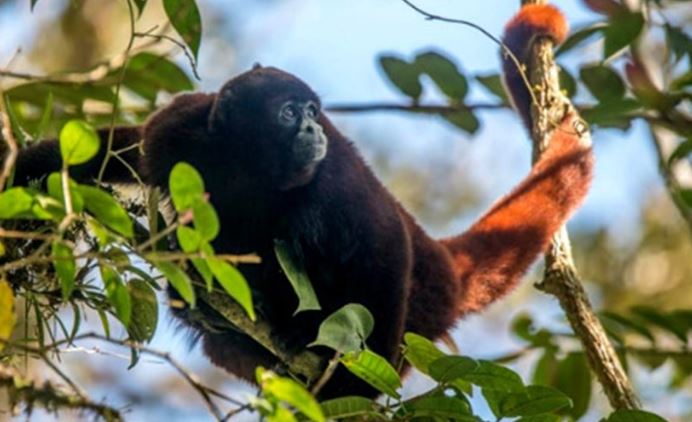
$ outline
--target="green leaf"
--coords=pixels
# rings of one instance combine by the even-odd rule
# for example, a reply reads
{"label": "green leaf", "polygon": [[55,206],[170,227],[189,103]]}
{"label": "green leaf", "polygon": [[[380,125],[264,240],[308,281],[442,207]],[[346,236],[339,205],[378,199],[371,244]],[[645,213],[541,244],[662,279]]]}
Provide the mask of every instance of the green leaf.
{"label": "green leaf", "polygon": [[[62,179],[62,174],[55,172],[49,175],[47,179],[47,190],[49,195],[64,204],[65,200],[63,192]],[[82,211],[84,207],[84,201],[82,197],[79,193],[77,187],[78,186],[74,181],[70,179],[69,184],[70,195],[72,202],[73,211],[78,213]]]}
{"label": "green leaf", "polygon": [[684,141],[679,144],[674,151],[670,156],[668,162],[668,166],[672,165],[677,161],[686,157],[692,154],[692,138]]}
{"label": "green leaf", "polygon": [[665,26],[667,41],[675,57],[675,61],[680,60],[686,55],[692,59],[692,39],[680,28],[667,24]]}
{"label": "green leaf", "polygon": [[434,361],[445,356],[445,353],[441,351],[429,340],[415,333],[407,332],[404,336],[404,341],[406,346],[404,350],[404,357],[412,366],[424,374],[430,374],[429,365]]}
{"label": "green leaf", "polygon": [[645,19],[641,12],[630,12],[625,10],[612,16],[608,26],[605,29],[605,36],[603,60],[606,61],[633,43],[642,31],[644,27]]}
{"label": "green leaf", "polygon": [[120,276],[113,267],[102,265],[101,264],[100,269],[104,285],[107,298],[115,310],[115,314],[119,321],[126,327],[128,327],[130,322],[132,311],[132,304],[128,289],[124,284]]}
{"label": "green leaf", "polygon": [[43,138],[43,134],[51,121],[53,116],[54,101],[52,91],[47,95],[45,105],[40,120],[34,132],[33,137],[35,139],[39,139]]}
{"label": "green leaf", "polygon": [[468,111],[458,111],[460,112],[455,112],[443,114],[443,117],[449,122],[455,126],[459,128],[472,135],[479,129],[480,123],[476,116],[472,112]]}
{"label": "green leaf", "polygon": [[296,409],[306,416],[309,420],[319,422],[325,421],[325,417],[320,406],[311,394],[301,385],[292,379],[281,377],[270,371],[265,370],[261,367],[257,369],[257,378],[263,393],[268,396],[288,404]]}
{"label": "green leaf", "polygon": [[212,205],[203,199],[198,199],[192,203],[193,220],[195,228],[201,236],[204,241],[210,241],[217,237],[220,230],[219,220],[216,212]]}
{"label": "green leaf", "polygon": [[613,413],[607,418],[606,422],[666,422],[665,419],[653,413],[648,412],[640,410],[618,410]]}
{"label": "green leaf", "polygon": [[388,78],[401,92],[415,100],[419,98],[422,93],[422,86],[419,79],[420,75],[420,70],[414,65],[396,57],[390,56],[380,56],[379,63]]}
{"label": "green leaf", "polygon": [[341,420],[343,419],[366,415],[375,411],[376,411],[378,405],[372,400],[364,397],[356,396],[348,396],[325,401],[320,404],[325,417],[332,420]]}
{"label": "green leaf", "polygon": [[251,291],[246,280],[243,276],[237,269],[227,262],[215,257],[209,257],[206,261],[215,277],[224,290],[244,308],[250,319],[254,321],[256,317],[254,309]]}
{"label": "green leaf", "polygon": [[593,96],[601,102],[605,102],[622,99],[626,91],[625,84],[618,74],[611,68],[605,65],[594,65],[580,68],[580,77]]}
{"label": "green leaf", "polygon": [[123,85],[143,98],[153,103],[156,100],[158,92],[163,91],[170,93],[177,93],[183,91],[189,91],[194,89],[193,83],[183,70],[176,64],[170,61],[165,57],[147,52],[141,52],[132,57],[128,63],[123,80]]}
{"label": "green leaf", "polygon": [[202,26],[201,17],[195,0],[164,0],[163,3],[166,14],[173,27],[178,33],[192,52],[193,57],[197,60],[199,47],[201,40]]}
{"label": "green leaf", "polygon": [[78,193],[83,197],[85,208],[97,218],[102,223],[115,231],[128,238],[132,237],[134,232],[132,222],[124,208],[109,194],[99,188],[83,185],[79,185],[77,188]]}
{"label": "green leaf", "polygon": [[603,31],[607,26],[604,22],[599,22],[588,26],[575,30],[570,35],[559,47],[556,52],[556,56],[559,56],[576,47],[597,33]]}
{"label": "green leaf", "polygon": [[633,319],[624,317],[624,316],[611,312],[603,311],[599,315],[602,319],[606,319],[618,324],[629,331],[634,332],[638,334],[647,339],[650,343],[655,343],[655,338],[651,331],[644,325]]}
{"label": "green leaf", "polygon": [[34,198],[25,188],[19,187],[14,187],[0,193],[0,219],[9,219],[15,217],[21,213],[25,213],[31,210],[34,202]]}
{"label": "green leaf", "polygon": [[195,168],[189,164],[184,162],[179,162],[173,168],[169,177],[169,186],[171,195],[176,211],[181,212],[190,209],[196,201],[203,200],[205,191],[203,180]]}
{"label": "green leaf", "polygon": [[564,67],[560,67],[559,76],[559,83],[561,88],[566,94],[570,98],[574,97],[577,92],[577,83],[574,77]]}
{"label": "green leaf", "polygon": [[641,108],[641,104],[635,100],[626,98],[619,100],[611,101],[604,103],[600,103],[594,107],[582,109],[582,117],[591,125],[596,125],[600,127],[615,127],[623,129],[627,129],[630,125],[632,118],[631,114]]}
{"label": "green leaf", "polygon": [[[197,230],[186,226],[179,226],[176,231],[178,242],[182,250],[186,253],[193,253],[202,251],[207,252],[203,249],[211,249],[211,246],[205,243]],[[213,288],[213,275],[209,266],[205,259],[199,258],[191,258],[190,260],[197,271],[206,283],[208,292],[211,292]],[[213,249],[208,252],[208,256],[214,256]]]}
{"label": "green leaf", "polygon": [[128,328],[128,332],[131,339],[137,342],[150,342],[156,330],[158,321],[158,304],[156,294],[153,289],[147,282],[137,279],[133,279],[127,285],[132,302],[132,311],[131,322]]}
{"label": "green leaf", "polygon": [[76,265],[74,257],[72,252],[72,248],[62,243],[56,241],[52,243],[52,251],[53,265],[61,285],[62,299],[65,301],[69,299],[75,287]]}
{"label": "green leaf", "polygon": [[432,378],[441,383],[445,383],[461,378],[477,369],[479,365],[476,361],[470,358],[462,356],[444,356],[437,359],[429,364],[429,371]]}
{"label": "green leaf", "polygon": [[320,325],[317,338],[310,346],[322,345],[333,349],[341,353],[357,352],[363,349],[365,341],[372,332],[374,325],[374,319],[368,309],[359,304],[350,303],[344,306],[327,317]]}
{"label": "green leaf", "polygon": [[133,0],[138,12],[138,17],[141,16],[142,13],[145,7],[148,0]]}
{"label": "green leaf", "polygon": [[66,165],[73,165],[85,163],[92,158],[98,153],[100,146],[100,139],[98,135],[91,125],[81,120],[71,120],[65,124],[60,132],[59,140],[62,159]]}
{"label": "green leaf", "polygon": [[558,361],[555,355],[555,348],[546,348],[536,364],[532,376],[532,381],[534,384],[553,385],[557,374],[558,366]]}
{"label": "green leaf", "polygon": [[399,375],[389,362],[381,356],[369,350],[364,350],[360,352],[352,352],[347,354],[342,357],[341,361],[348,370],[372,386],[379,391],[393,398],[399,398],[400,396],[396,390],[401,387],[401,381]]}
{"label": "green leaf", "polygon": [[669,316],[660,312],[654,308],[646,306],[636,306],[632,308],[632,313],[638,317],[662,329],[667,331],[677,337],[683,344],[687,344],[687,330],[684,326],[674,319],[669,317]]}
{"label": "green leaf", "polygon": [[492,74],[488,75],[480,75],[476,76],[476,80],[486,89],[492,94],[496,97],[501,100],[503,104],[509,104],[509,100],[506,92],[501,78],[499,74]]}
{"label": "green leaf", "polygon": [[526,392],[511,394],[505,397],[500,404],[500,411],[502,416],[507,417],[530,416],[553,412],[571,405],[571,399],[561,392],[553,388],[545,386],[527,386]]}
{"label": "green leaf", "polygon": [[542,415],[537,415],[524,417],[517,419],[516,422],[559,422],[563,421],[563,417],[559,415],[551,414],[540,414]]}
{"label": "green leaf", "polygon": [[407,414],[413,417],[421,417],[440,418],[443,420],[462,421],[477,422],[478,420],[471,412],[467,402],[462,399],[456,397],[438,396],[431,396],[429,397],[424,397],[405,402],[404,407]]}
{"label": "green leaf", "polygon": [[194,308],[196,300],[195,293],[191,281],[185,272],[179,267],[171,262],[161,261],[154,261],[155,265],[167,279],[171,285],[190,306]]}
{"label": "green leaf", "polygon": [[588,410],[591,398],[592,386],[592,377],[590,369],[584,353],[578,352],[571,352],[558,365],[556,377],[554,386],[560,391],[566,394],[571,398],[572,404],[571,408],[563,412],[578,421]]}
{"label": "green leaf", "polygon": [[419,70],[427,74],[435,83],[446,96],[453,100],[460,101],[464,99],[468,92],[468,83],[465,76],[459,71],[456,65],[451,60],[439,53],[434,51],[429,51],[416,56],[414,63]]}
{"label": "green leaf", "polygon": [[507,368],[485,360],[478,360],[479,366],[472,372],[467,374],[462,378],[484,389],[491,390],[495,390],[505,392],[524,392],[525,388],[520,376],[511,370]]}
{"label": "green leaf", "polygon": [[301,257],[294,251],[289,242],[277,239],[274,239],[274,250],[280,265],[284,273],[288,279],[294,291],[298,297],[299,302],[294,314],[304,311],[321,309],[318,299],[312,285]]}

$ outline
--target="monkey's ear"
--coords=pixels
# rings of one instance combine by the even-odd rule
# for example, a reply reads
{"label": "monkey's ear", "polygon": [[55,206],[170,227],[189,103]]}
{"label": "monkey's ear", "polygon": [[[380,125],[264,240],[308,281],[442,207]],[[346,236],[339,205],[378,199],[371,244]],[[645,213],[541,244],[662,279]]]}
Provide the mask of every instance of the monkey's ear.
{"label": "monkey's ear", "polygon": [[252,67],[252,70],[257,70],[262,68],[263,67],[259,62],[255,62]]}
{"label": "monkey's ear", "polygon": [[213,133],[223,127],[227,120],[229,111],[231,108],[231,101],[233,97],[233,89],[225,85],[216,96],[208,118],[208,130]]}

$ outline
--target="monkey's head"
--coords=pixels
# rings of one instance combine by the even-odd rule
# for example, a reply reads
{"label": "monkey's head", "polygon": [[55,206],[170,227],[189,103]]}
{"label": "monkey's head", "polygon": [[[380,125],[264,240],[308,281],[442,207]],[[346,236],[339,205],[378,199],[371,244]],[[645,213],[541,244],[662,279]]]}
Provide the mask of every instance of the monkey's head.
{"label": "monkey's head", "polygon": [[249,165],[255,176],[280,189],[285,190],[304,185],[311,181],[321,161],[327,156],[328,140],[320,123],[320,102],[318,97],[304,82],[292,75],[272,67],[256,67],[226,83],[216,97],[209,119],[209,129],[213,137],[227,146],[230,153],[242,155],[241,160]]}

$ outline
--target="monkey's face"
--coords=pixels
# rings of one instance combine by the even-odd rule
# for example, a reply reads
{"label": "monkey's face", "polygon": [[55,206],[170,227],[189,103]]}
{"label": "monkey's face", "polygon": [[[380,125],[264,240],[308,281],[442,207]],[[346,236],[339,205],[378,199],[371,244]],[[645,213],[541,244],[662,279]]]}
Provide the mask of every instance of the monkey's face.
{"label": "monkey's face", "polygon": [[210,126],[234,155],[253,175],[275,188],[285,190],[309,184],[328,152],[328,139],[320,122],[320,101],[306,84],[288,73],[272,68],[259,68],[245,73],[227,83],[220,92],[210,118]]}

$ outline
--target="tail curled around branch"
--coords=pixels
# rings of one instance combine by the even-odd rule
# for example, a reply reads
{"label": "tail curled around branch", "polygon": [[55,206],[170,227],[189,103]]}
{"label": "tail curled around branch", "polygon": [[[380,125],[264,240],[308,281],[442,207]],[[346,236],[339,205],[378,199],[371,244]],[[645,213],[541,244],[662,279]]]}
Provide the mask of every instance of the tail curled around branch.
{"label": "tail curled around branch", "polygon": [[[570,112],[553,132],[550,145],[525,179],[512,191],[500,200],[465,233],[442,241],[452,254],[462,293],[458,303],[458,313],[462,315],[479,311],[512,289],[530,266],[548,246],[553,235],[565,222],[582,202],[587,193],[592,175],[593,163],[590,137],[575,112]],[[546,36],[558,42],[566,38],[567,24],[562,14],[552,6],[527,5],[508,23],[503,41],[521,63],[525,63],[532,44],[537,38]],[[518,67],[508,55],[502,54],[506,87],[524,123],[530,127],[531,95]]]}

